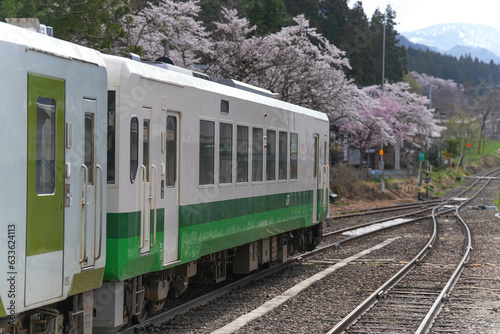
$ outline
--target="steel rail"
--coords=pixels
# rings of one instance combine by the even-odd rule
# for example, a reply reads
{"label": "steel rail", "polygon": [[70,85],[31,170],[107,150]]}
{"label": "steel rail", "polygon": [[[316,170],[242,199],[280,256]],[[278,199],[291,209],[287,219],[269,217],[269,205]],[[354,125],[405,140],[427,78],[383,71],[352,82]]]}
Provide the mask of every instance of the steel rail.
{"label": "steel rail", "polygon": [[[238,280],[216,290],[194,299],[188,302],[147,319],[145,322],[127,327],[118,332],[117,334],[126,334],[147,332],[153,327],[172,319],[178,315],[182,314],[194,308],[205,304],[220,297],[238,287],[243,286],[253,281],[261,279],[292,265],[298,261],[313,257],[323,252],[332,248],[338,248],[342,245],[355,240],[383,231],[403,225],[408,224],[422,220],[428,219],[432,216],[427,215],[393,225],[384,227],[374,231],[369,231],[359,235],[350,237],[296,256],[290,258],[287,262],[265,269],[244,277]],[[380,221],[375,221],[370,224],[378,223]],[[448,212],[453,210],[448,210]]]}
{"label": "steel rail", "polygon": [[[323,234],[323,237],[329,237],[338,234],[346,232],[360,228],[376,224],[381,223],[400,218],[402,218],[410,216],[432,210],[434,208],[433,207],[425,209],[409,213],[382,219],[362,224],[338,230],[337,230]],[[429,215],[425,217],[430,217],[430,215]],[[399,225],[395,225],[393,226],[397,226]]]}
{"label": "steel rail", "polygon": [[[184,304],[151,317],[142,323],[124,328],[117,334],[124,334],[148,332],[151,328],[172,319],[178,315],[185,313],[194,308],[203,305],[220,297],[238,287],[243,286],[253,281],[264,278],[272,274],[292,265],[297,261],[312,257],[322,252],[332,248],[337,248],[341,245],[360,238],[386,230],[406,224],[430,218],[430,215],[393,225],[385,227],[356,236],[351,237],[322,247],[309,252],[292,257],[286,262],[247,276],[214,291],[194,299]],[[442,214],[453,211],[453,209],[442,212]],[[381,221],[377,221],[369,224],[362,225],[370,225]],[[446,203],[452,202],[450,198]],[[427,210],[417,211],[419,212],[429,211]],[[363,226],[359,225],[358,228]]]}
{"label": "steel rail", "polygon": [[[398,283],[407,275],[409,271],[423,259],[427,253],[433,246],[436,240],[437,232],[437,224],[436,217],[446,213],[458,210],[459,208],[442,211],[436,214],[435,210],[452,201],[452,199],[448,199],[435,207],[432,211],[433,227],[433,232],[428,242],[414,258],[397,273],[376,290],[330,330],[326,334],[336,334],[341,333],[354,324],[360,317],[377,303],[377,301],[385,295]],[[467,188],[456,196],[455,197],[462,195],[478,183],[482,179],[478,179]],[[461,207],[477,195],[486,185],[489,181],[488,181],[473,197],[458,207]],[[484,174],[487,175],[499,170],[495,170]]]}
{"label": "steel rail", "polygon": [[472,250],[472,239],[470,230],[468,226],[459,214],[459,210],[463,208],[463,206],[476,197],[494,178],[486,178],[485,177],[477,179],[486,180],[485,184],[478,190],[474,196],[467,200],[456,208],[454,214],[459,221],[466,237],[466,242],[467,244],[465,248],[464,254],[459,264],[448,281],[438,297],[436,299],[429,311],[426,315],[415,333],[418,334],[428,333],[433,324],[435,319],[440,312],[444,304],[449,298],[449,296],[465,265],[468,261]]}
{"label": "steel rail", "polygon": [[441,199],[439,200],[435,200],[422,202],[412,203],[408,203],[400,205],[389,206],[376,208],[366,209],[355,210],[351,213],[330,216],[331,219],[340,219],[358,216],[365,215],[381,213],[385,212],[389,212],[407,209],[440,203],[445,200]]}
{"label": "steel rail", "polygon": [[357,321],[359,317],[363,315],[367,311],[374,306],[376,302],[391,290],[400,280],[404,278],[409,271],[420,261],[433,246],[436,239],[437,231],[437,223],[433,216],[433,232],[428,242],[413,259],[409,262],[399,271],[376,290],[330,330],[326,334],[333,334],[342,333]]}

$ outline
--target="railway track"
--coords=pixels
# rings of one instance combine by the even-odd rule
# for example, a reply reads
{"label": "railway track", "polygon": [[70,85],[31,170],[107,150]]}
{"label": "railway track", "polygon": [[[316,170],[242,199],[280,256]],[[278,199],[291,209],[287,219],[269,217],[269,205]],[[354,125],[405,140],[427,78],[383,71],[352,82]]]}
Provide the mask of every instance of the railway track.
{"label": "railway track", "polygon": [[[450,294],[463,268],[469,257],[472,246],[471,234],[468,227],[460,216],[459,211],[464,205],[475,197],[487,186],[491,179],[478,179],[458,196],[462,196],[467,192],[475,192],[471,197],[453,210],[446,210],[439,212],[435,208],[432,212],[433,232],[426,245],[413,260],[376,290],[341,321],[327,333],[329,334],[346,332],[351,333],[427,333],[445,303],[449,300]],[[443,320],[441,326],[448,329],[451,324]],[[485,182],[479,190],[474,189],[479,182]],[[427,258],[423,261],[429,250],[433,250]],[[462,248],[462,252],[458,253],[457,250]],[[438,225],[440,234],[438,239]],[[461,228],[463,233],[458,233]]]}
{"label": "railway track", "polygon": [[[206,295],[194,299],[187,303],[167,311],[149,319],[141,324],[124,329],[121,333],[146,332],[152,332],[155,327],[172,319],[181,314],[205,304],[221,297],[240,286],[247,285],[251,282],[273,274],[281,270],[285,267],[291,266],[298,261],[307,262],[307,259],[318,255],[331,249],[340,247],[360,238],[366,238],[369,234],[378,233],[384,230],[368,232],[370,233],[362,233],[357,236],[351,237],[345,237],[341,240],[336,240],[330,241],[333,235],[339,236],[347,231],[344,229],[339,229],[331,232],[331,234],[326,233],[325,236],[329,243],[323,247],[321,247],[312,252],[295,257],[285,264],[278,266],[259,272],[240,281],[234,282],[221,289],[213,291]],[[421,220],[428,219],[431,208],[426,208],[402,215],[422,215],[415,220]],[[364,226],[376,223],[380,223],[380,219],[369,223],[357,224],[348,228],[348,230],[354,230]],[[448,217],[441,218],[452,221],[452,210],[448,208]],[[422,265],[418,268],[424,271],[433,267],[428,265]],[[449,272],[451,267],[446,263],[442,269]],[[175,327],[163,326],[163,330],[176,330]],[[455,240],[456,243],[464,242],[463,239]],[[402,208],[394,207],[391,209],[400,210]],[[386,226],[385,230],[395,228]],[[433,295],[437,295],[437,291],[432,291]],[[391,295],[397,291],[398,290],[392,290]],[[384,297],[383,293],[377,298]],[[413,208],[406,208],[407,211]],[[435,205],[443,204],[442,202]]]}
{"label": "railway track", "polygon": [[[143,323],[130,326],[120,331],[119,334],[149,332],[155,327],[197,307],[204,305],[223,296],[236,288],[247,285],[251,282],[262,279],[286,268],[292,265],[298,261],[303,261],[316,256],[331,249],[338,248],[346,244],[373,234],[399,226],[410,223],[419,221],[425,219],[429,216],[421,216],[433,208],[424,206],[441,203],[443,201],[431,201],[431,203],[412,205],[392,206],[376,213],[405,210],[417,208],[422,210],[414,211],[394,217],[376,220],[366,223],[356,225],[330,232],[323,236],[328,239],[337,238],[309,252],[295,256],[285,263],[274,266],[257,272],[198,297],[191,300],[176,307],[165,311],[150,318]],[[365,231],[346,237],[341,235],[344,233],[373,225],[377,225],[392,220],[415,215],[420,215],[420,217],[404,220],[391,225],[381,226],[379,228]]]}
{"label": "railway track", "polygon": [[440,199],[435,200],[423,201],[413,203],[407,203],[396,205],[376,207],[376,208],[359,209],[346,211],[342,211],[334,212],[331,218],[334,219],[338,219],[376,214],[387,212],[391,212],[410,209],[432,207],[445,201],[446,200]]}

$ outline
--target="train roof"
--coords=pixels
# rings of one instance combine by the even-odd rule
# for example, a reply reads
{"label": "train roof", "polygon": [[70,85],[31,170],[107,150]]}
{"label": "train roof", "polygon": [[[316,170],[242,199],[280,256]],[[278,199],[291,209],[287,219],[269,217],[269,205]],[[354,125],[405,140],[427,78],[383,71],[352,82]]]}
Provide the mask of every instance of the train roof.
{"label": "train roof", "polygon": [[0,42],[5,42],[19,45],[26,48],[25,51],[35,51],[47,54],[64,59],[73,60],[93,64],[99,66],[105,66],[104,61],[100,52],[87,47],[82,46],[42,34],[33,31],[25,28],[21,28],[7,23],[0,22]]}
{"label": "train roof", "polygon": [[[115,66],[115,70],[124,69],[147,79],[176,85],[192,87],[244,100],[250,100],[257,103],[310,116],[319,119],[328,121],[327,114],[272,98],[269,91],[253,86],[232,80],[224,80],[220,83],[204,79],[190,71],[176,66],[156,66],[122,57],[102,54],[98,51],[84,46],[65,41],[6,23],[0,22],[0,41],[14,44],[24,47],[26,51],[35,51],[51,55],[60,58],[109,67]],[[107,71],[114,71],[111,67]]]}
{"label": "train roof", "polygon": [[[103,55],[109,71],[120,71],[122,74],[127,72],[138,75],[143,78],[159,82],[180,86],[185,86],[192,87],[244,100],[250,100],[257,103],[302,114],[322,120],[328,121],[327,114],[269,97],[243,88],[238,88],[238,85],[230,86],[226,84],[219,83],[194,76],[191,71],[170,65],[169,68],[165,68],[122,57],[107,55]],[[266,91],[257,87],[253,87],[257,90]],[[251,85],[242,84],[247,88]]]}

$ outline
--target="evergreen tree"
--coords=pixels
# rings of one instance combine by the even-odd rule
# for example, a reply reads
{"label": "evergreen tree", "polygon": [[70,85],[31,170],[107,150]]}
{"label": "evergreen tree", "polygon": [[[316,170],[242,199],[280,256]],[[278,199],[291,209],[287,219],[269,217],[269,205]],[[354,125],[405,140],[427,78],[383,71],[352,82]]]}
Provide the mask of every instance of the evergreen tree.
{"label": "evergreen tree", "polygon": [[319,19],[320,25],[320,30],[325,37],[333,44],[337,46],[342,44],[342,34],[347,21],[349,9],[347,0],[322,0],[320,3],[320,15]]}
{"label": "evergreen tree", "polygon": [[199,15],[199,19],[202,21],[209,31],[213,31],[216,30],[215,22],[221,21],[223,19],[222,8],[231,9],[236,9],[239,13],[243,13],[243,9],[249,1],[247,0],[200,0],[199,5],[201,8]]}
{"label": "evergreen tree", "polygon": [[7,18],[39,18],[43,24],[45,20],[45,14],[42,10],[43,6],[43,1],[39,0],[4,0],[0,2],[0,20],[3,21]]}
{"label": "evergreen tree", "polygon": [[319,19],[320,5],[320,1],[316,0],[284,0],[285,7],[289,17],[295,17],[298,15],[303,14],[309,21],[311,26],[317,28],[320,32],[320,23]]}
{"label": "evergreen tree", "polygon": [[257,25],[257,34],[262,36],[279,31],[283,27],[288,26],[292,21],[288,18],[285,5],[284,6],[283,0],[252,0],[245,8],[246,13],[251,25]]}
{"label": "evergreen tree", "polygon": [[124,32],[119,19],[129,12],[128,0],[95,0],[81,1],[61,0],[57,1],[57,6],[52,2],[45,0],[23,0],[19,1],[11,0],[5,0],[0,3],[0,18],[2,21],[6,18],[10,17],[17,18],[23,17],[38,18],[41,23],[53,27],[55,37],[102,50],[108,50],[115,39],[120,36],[123,36]]}
{"label": "evergreen tree", "polygon": [[[386,13],[382,14],[377,8],[373,14],[370,25],[374,50],[373,55],[378,67],[375,69],[376,77],[376,84],[382,84],[382,62],[385,61],[385,79],[391,82],[395,82],[402,81],[403,77],[407,70],[406,67],[406,50],[403,46],[399,45],[398,34],[394,27],[396,25],[395,21],[396,14],[389,5],[386,8]],[[383,51],[384,45],[383,40],[384,30],[385,28],[385,60],[383,60]]]}
{"label": "evergreen tree", "polygon": [[368,20],[363,10],[362,4],[359,0],[348,13],[347,21],[344,27],[342,35],[343,42],[338,47],[346,52],[351,68],[347,73],[354,79],[356,84],[360,86],[374,85],[376,78],[374,68],[376,68],[376,63],[373,57],[373,48]]}

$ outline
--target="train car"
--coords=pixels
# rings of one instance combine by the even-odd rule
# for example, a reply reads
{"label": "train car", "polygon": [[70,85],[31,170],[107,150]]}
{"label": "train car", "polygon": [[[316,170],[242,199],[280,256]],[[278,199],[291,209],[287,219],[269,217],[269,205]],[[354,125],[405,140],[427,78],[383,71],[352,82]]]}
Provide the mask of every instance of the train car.
{"label": "train car", "polygon": [[0,134],[0,173],[3,177],[0,198],[0,333],[33,333],[37,332],[58,333],[64,331],[91,332],[93,290],[102,284],[106,255],[106,169],[106,124],[107,78],[104,60],[97,51],[4,23],[0,23]]}
{"label": "train car", "polygon": [[0,124],[0,137],[6,145],[0,147],[0,171],[4,177],[0,203],[3,213],[0,223],[0,280],[0,333],[113,332],[132,321],[141,321],[162,308],[167,297],[181,294],[191,281],[212,283],[223,281],[228,273],[244,274],[285,260],[298,250],[313,248],[321,239],[321,222],[325,220],[328,206],[328,121],[326,115],[274,99],[271,92],[230,80],[211,81],[203,75],[160,62],[145,63],[120,57],[102,55],[97,51],[9,25],[0,23],[0,82],[1,114],[6,120]]}
{"label": "train car", "polygon": [[107,255],[103,286],[94,292],[94,328],[96,332],[112,332],[134,319],[140,322],[149,314],[160,310],[168,296],[181,294],[191,280],[217,282],[226,278],[227,273],[244,274],[279,261],[284,261],[298,249],[313,248],[321,239],[321,222],[325,220],[328,206],[328,154],[329,128],[327,115],[274,99],[270,92],[230,80],[220,83],[213,82],[196,73],[160,62],[146,63],[121,57],[103,55],[108,75],[108,160]]}

